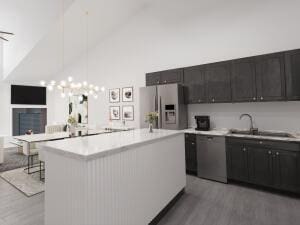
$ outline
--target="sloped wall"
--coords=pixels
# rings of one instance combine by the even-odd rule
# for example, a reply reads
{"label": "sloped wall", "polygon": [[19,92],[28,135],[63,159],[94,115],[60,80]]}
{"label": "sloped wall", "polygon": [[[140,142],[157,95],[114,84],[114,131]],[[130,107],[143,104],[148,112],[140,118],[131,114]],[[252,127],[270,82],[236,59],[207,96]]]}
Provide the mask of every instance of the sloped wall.
{"label": "sloped wall", "polygon": [[[138,103],[139,99],[138,88],[145,85],[145,73],[160,70],[200,64],[243,57],[291,49],[300,48],[300,32],[298,28],[300,2],[293,0],[284,1],[274,0],[268,0],[240,1],[236,0],[222,1],[218,0],[206,1],[164,0],[166,1],[157,1],[134,18],[129,23],[113,33],[90,50],[89,61],[89,80],[107,88],[115,88],[131,86],[135,87],[135,121],[130,125],[139,126],[139,119]],[[257,116],[262,115],[258,122],[268,121],[262,127],[271,128],[278,122],[289,125],[300,123],[294,111],[300,109],[297,103],[263,103],[264,105],[253,104],[245,105],[233,105],[195,106],[189,106],[190,124],[193,124],[192,115],[201,113],[212,114],[230,108],[228,113],[232,114],[232,119],[227,121],[234,121],[237,115],[242,112],[252,112]],[[108,124],[108,107],[113,104],[108,104],[108,96],[107,92],[96,102],[91,100],[89,105],[90,123]],[[83,57],[70,67],[67,73],[84,80],[85,68],[85,58]],[[220,118],[214,121],[216,127],[227,125]],[[281,113],[273,113],[278,109]],[[267,120],[267,114],[271,115]],[[295,124],[292,129],[296,129]],[[244,124],[240,126],[248,126]]]}

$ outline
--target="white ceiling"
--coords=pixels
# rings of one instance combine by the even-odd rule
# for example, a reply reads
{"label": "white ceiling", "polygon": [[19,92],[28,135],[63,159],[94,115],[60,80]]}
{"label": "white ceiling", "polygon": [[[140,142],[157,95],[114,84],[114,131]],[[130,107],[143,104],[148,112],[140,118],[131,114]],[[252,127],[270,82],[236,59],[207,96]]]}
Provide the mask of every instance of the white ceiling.
{"label": "white ceiling", "polygon": [[45,35],[49,28],[61,13],[63,4],[67,8],[73,0],[28,0],[24,1],[16,0],[0,0],[0,30],[8,31],[15,33],[15,36],[5,36],[11,41],[7,42],[3,42],[4,59],[3,65],[4,75],[8,75],[28,53],[39,40]]}
{"label": "white ceiling", "polygon": [[[29,29],[31,34],[23,38],[22,33],[13,28],[18,25],[5,27],[6,30],[12,31],[17,34],[9,44],[13,44],[11,48],[7,47],[4,51],[10,52],[3,57],[18,56],[19,61],[14,63],[16,65],[12,71],[8,73],[7,81],[16,82],[37,82],[42,79],[48,79],[62,71],[62,20],[59,13],[54,23],[51,16],[41,12],[35,14],[35,19],[32,18],[23,24],[24,30]],[[148,6],[150,0],[112,0],[108,1],[100,0],[74,0],[65,13],[64,19],[65,35],[64,41],[65,67],[73,62],[80,57],[85,56],[86,46],[87,24],[88,24],[88,37],[89,48],[91,48],[99,42],[110,35],[129,20],[132,17]],[[43,34],[44,29],[47,29],[46,35],[42,35],[38,42],[31,41],[38,38],[36,32],[32,31],[36,24],[40,25],[45,16],[47,19],[47,23],[39,29],[39,34]],[[61,6],[58,0],[47,0],[49,8],[53,7],[53,12]],[[21,6],[19,6],[19,11],[14,11],[17,13],[24,13]],[[85,13],[87,10],[89,11],[88,22]],[[24,48],[20,54],[17,46]],[[24,38],[28,39],[25,45]],[[32,44],[28,46],[29,39]],[[32,1],[38,1],[36,0],[28,0],[25,2]],[[26,55],[23,58],[18,55]],[[55,1],[57,6],[53,6]],[[51,18],[52,26],[50,23],[50,16]]]}

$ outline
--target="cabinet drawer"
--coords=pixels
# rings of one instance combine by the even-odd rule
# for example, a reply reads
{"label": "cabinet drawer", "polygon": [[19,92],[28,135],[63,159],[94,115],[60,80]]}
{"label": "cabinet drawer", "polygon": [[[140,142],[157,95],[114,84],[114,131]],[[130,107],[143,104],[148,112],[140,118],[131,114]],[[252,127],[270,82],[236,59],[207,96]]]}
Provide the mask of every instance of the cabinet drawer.
{"label": "cabinet drawer", "polygon": [[300,147],[299,143],[294,143],[282,141],[275,141],[265,140],[249,139],[243,138],[227,137],[226,139],[226,143],[229,144],[233,144],[252,145],[260,146],[265,148],[278,149],[292,151],[300,151]]}

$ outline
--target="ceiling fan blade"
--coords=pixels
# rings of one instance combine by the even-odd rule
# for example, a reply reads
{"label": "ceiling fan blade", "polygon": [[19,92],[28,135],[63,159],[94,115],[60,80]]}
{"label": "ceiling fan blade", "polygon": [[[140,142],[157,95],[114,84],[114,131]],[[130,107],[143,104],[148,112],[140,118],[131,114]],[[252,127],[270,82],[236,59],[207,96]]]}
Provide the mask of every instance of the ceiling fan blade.
{"label": "ceiling fan blade", "polygon": [[8,40],[2,37],[0,37],[0,39],[5,40],[3,41],[8,41]]}
{"label": "ceiling fan blade", "polygon": [[15,35],[13,33],[9,32],[0,31],[0,33],[4,34],[13,35]]}

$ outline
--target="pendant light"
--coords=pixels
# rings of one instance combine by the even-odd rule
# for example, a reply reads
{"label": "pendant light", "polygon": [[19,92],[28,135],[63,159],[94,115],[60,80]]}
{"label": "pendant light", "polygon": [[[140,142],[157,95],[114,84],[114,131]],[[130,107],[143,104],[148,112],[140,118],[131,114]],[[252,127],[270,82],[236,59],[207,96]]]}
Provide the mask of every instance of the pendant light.
{"label": "pendant light", "polygon": [[[87,97],[89,95],[94,97],[94,99],[98,99],[98,94],[100,91],[103,92],[105,91],[105,87],[98,88],[100,87],[98,86],[87,82],[89,73],[88,68],[89,64],[89,54],[88,49],[89,51],[88,38],[88,18],[89,14],[87,10],[85,13],[86,21],[86,38],[85,42],[86,66],[85,76],[86,80],[82,82],[75,83],[73,77],[69,76],[66,80],[61,80],[59,83],[54,80],[47,83],[45,80],[40,81],[40,85],[46,87],[48,91],[53,91],[55,86],[61,93],[61,97],[64,98],[67,96],[71,97],[77,94],[79,99],[83,99],[83,95]],[[61,60],[62,64],[62,74],[64,77],[65,71],[65,29],[64,6],[64,0],[62,0],[62,52],[61,56],[62,56]]]}

